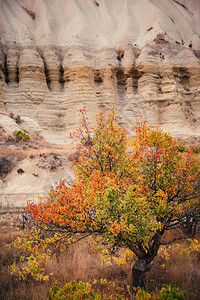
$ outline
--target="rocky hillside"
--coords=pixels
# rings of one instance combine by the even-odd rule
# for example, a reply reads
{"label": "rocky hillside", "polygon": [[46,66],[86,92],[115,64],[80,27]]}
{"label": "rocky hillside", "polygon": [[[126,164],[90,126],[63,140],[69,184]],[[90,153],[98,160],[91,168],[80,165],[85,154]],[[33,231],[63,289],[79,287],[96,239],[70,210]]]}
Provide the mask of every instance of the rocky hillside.
{"label": "rocky hillside", "polygon": [[102,110],[107,111],[113,107],[117,107],[122,117],[122,121],[127,121],[132,124],[145,119],[153,124],[157,124],[166,130],[172,132],[174,136],[200,136],[200,0],[89,0],[0,0],[0,110],[29,119],[31,126],[37,129],[46,140],[56,143],[67,143],[69,138],[66,132],[76,127],[78,119],[78,112],[80,108],[85,108],[91,119],[95,112]]}
{"label": "rocky hillside", "polygon": [[[50,144],[40,137],[32,135],[27,140],[10,134],[5,132],[5,127],[0,127],[0,199],[0,225],[6,221],[11,224],[12,219],[11,216],[18,216],[19,213],[23,211],[23,207],[25,207],[28,200],[34,201],[38,202],[38,196],[47,195],[47,192],[57,185],[60,179],[64,179],[70,184],[73,180],[73,168],[71,165],[73,156],[75,152],[75,148],[73,145],[61,146]],[[10,121],[10,126],[12,129],[15,123]],[[20,129],[21,124],[16,124],[18,129]],[[10,118],[4,115],[4,120]]]}

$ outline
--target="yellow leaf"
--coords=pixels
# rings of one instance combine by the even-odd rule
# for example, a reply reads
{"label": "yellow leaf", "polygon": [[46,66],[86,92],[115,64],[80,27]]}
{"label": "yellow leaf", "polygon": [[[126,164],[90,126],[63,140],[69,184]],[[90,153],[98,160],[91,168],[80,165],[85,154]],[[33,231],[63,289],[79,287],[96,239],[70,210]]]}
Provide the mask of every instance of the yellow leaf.
{"label": "yellow leaf", "polygon": [[163,270],[165,268],[165,264],[162,264],[161,267]]}

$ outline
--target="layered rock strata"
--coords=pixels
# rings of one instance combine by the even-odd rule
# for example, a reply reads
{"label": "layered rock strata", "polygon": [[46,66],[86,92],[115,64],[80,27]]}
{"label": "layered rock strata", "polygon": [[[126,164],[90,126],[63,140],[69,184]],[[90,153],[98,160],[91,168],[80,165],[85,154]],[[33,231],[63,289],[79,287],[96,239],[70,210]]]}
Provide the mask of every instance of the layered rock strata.
{"label": "layered rock strata", "polygon": [[69,138],[66,131],[73,131],[77,126],[79,118],[79,109],[85,108],[91,120],[97,111],[108,111],[114,107],[118,108],[121,117],[121,122],[125,121],[134,125],[138,121],[145,120],[154,125],[159,125],[165,130],[169,131],[175,136],[200,136],[200,13],[200,2],[195,0],[175,1],[143,0],[139,1],[131,0],[102,0],[52,1],[13,1],[0,0],[0,109],[8,113],[12,113],[33,119],[42,130],[41,134],[48,140],[57,143],[67,143]]}

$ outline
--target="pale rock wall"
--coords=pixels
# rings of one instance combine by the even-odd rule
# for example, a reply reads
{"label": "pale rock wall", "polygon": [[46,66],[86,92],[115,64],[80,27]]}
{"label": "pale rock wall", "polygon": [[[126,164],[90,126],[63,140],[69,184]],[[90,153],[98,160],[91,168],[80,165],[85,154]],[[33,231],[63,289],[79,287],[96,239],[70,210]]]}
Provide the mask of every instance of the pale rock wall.
{"label": "pale rock wall", "polygon": [[[32,157],[27,158],[19,162],[12,170],[7,176],[5,181],[0,180],[0,225],[4,220],[8,213],[15,216],[27,205],[28,200],[32,201],[36,203],[39,201],[38,196],[48,196],[47,191],[49,191],[57,185],[60,179],[64,179],[69,183],[73,181],[73,169],[69,166],[69,162],[66,157],[56,156],[53,154],[48,155],[43,155]],[[17,171],[19,168],[23,170],[22,174]]]}
{"label": "pale rock wall", "polygon": [[8,113],[12,113],[33,119],[41,129],[41,134],[48,140],[55,143],[65,143],[69,141],[69,136],[66,132],[72,131],[77,127],[79,116],[79,109],[85,109],[91,120],[96,112],[103,111],[107,112],[116,106],[121,116],[121,122],[125,121],[133,125],[137,122],[145,119],[151,124],[160,126],[165,130],[169,131],[175,136],[200,136],[200,62],[199,58],[200,48],[200,1],[192,0],[176,1],[142,0],[138,1],[132,0],[101,0],[97,1],[89,0],[66,1],[62,0],[50,1],[45,0],[32,2],[27,0],[15,1],[0,0],[0,109]]}

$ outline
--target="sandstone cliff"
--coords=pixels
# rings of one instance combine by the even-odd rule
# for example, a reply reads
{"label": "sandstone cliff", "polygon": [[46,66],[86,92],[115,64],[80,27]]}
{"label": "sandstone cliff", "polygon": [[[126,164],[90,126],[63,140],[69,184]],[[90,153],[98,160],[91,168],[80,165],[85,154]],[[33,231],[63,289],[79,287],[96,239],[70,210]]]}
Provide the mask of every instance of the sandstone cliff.
{"label": "sandstone cliff", "polygon": [[138,121],[146,119],[153,124],[157,124],[177,136],[191,135],[200,136],[200,0],[168,0],[164,1],[156,0],[101,0],[0,0],[0,109],[4,111],[33,119],[42,130],[42,135],[50,141],[58,143],[65,143],[68,137],[66,131],[73,130],[77,125],[79,108],[85,108],[90,117],[100,110],[108,111],[113,107],[117,107],[122,117],[122,121],[127,121],[134,124]]}

